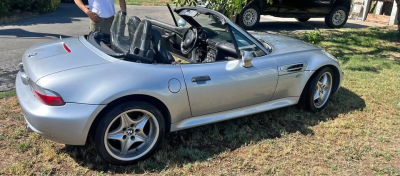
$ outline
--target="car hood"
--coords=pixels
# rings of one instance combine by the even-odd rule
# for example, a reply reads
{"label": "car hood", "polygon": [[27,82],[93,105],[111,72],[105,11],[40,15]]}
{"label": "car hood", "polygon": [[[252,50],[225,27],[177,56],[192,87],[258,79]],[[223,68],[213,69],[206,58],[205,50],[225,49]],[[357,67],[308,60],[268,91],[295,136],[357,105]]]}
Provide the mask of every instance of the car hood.
{"label": "car hood", "polygon": [[[84,67],[101,64],[109,63],[111,62],[99,56],[89,49],[80,41],[78,37],[74,37],[70,38],[65,39],[52,41],[33,46],[26,51],[23,56],[22,61],[23,65],[23,69],[27,75],[31,80],[35,82],[42,77],[58,72],[77,68]],[[64,43],[70,50],[70,53],[63,47]]]}
{"label": "car hood", "polygon": [[257,34],[252,34],[254,37],[260,39],[265,42],[272,46],[272,51],[271,55],[285,54],[288,53],[305,51],[312,50],[321,50],[319,47],[312,45],[297,39],[289,37],[277,35],[269,34],[259,34],[255,33]]}

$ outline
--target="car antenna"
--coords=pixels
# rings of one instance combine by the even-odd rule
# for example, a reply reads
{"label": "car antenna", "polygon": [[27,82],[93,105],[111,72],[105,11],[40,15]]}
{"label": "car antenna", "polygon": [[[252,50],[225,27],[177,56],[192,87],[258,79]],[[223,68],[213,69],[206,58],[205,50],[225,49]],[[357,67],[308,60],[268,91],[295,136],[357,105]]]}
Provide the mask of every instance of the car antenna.
{"label": "car antenna", "polygon": [[59,39],[60,37],[60,40],[62,40],[62,36],[60,35]]}

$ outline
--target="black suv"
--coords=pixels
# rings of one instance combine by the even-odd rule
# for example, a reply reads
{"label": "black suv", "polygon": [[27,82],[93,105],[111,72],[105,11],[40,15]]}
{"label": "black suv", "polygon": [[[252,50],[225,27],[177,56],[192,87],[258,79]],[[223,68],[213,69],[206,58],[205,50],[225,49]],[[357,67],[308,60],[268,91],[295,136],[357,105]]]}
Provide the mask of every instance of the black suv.
{"label": "black suv", "polygon": [[325,22],[328,27],[335,28],[339,28],[343,26],[347,21],[350,8],[351,0],[271,0],[271,3],[267,3],[267,0],[254,0],[245,6],[239,15],[236,22],[244,28],[247,29],[251,29],[258,25],[260,19],[260,15],[271,15],[277,17],[285,17],[296,18],[300,22],[305,22],[312,18],[325,17]]}

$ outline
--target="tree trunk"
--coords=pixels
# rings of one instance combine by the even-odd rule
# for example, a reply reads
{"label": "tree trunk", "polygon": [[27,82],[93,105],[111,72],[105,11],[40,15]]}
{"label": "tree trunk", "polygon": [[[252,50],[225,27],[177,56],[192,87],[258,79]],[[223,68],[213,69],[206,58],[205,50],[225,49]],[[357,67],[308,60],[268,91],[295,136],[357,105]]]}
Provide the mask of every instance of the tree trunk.
{"label": "tree trunk", "polygon": [[397,2],[397,14],[398,28],[398,32],[400,32],[400,0],[397,0],[396,4]]}

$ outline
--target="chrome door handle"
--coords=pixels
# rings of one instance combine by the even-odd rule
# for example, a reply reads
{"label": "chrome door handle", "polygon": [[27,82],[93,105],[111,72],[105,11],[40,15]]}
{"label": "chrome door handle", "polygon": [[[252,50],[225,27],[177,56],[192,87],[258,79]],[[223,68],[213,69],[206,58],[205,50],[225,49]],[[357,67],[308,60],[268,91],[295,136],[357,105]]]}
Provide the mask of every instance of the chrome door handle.
{"label": "chrome door handle", "polygon": [[197,76],[192,78],[191,81],[193,82],[197,82],[208,81],[212,79],[207,75],[203,76]]}

